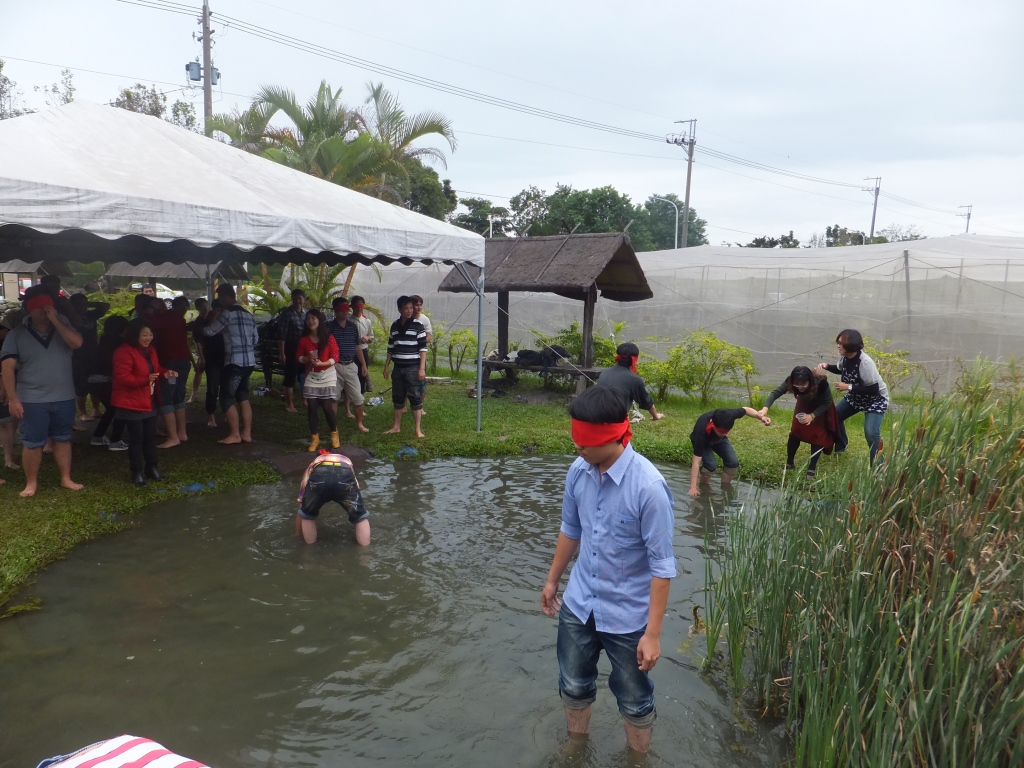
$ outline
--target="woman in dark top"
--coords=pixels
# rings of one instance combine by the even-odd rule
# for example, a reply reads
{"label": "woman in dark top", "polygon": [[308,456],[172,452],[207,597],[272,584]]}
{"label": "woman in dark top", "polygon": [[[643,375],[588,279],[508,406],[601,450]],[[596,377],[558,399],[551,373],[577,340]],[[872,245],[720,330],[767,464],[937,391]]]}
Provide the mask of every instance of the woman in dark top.
{"label": "woman in dark top", "polygon": [[815,477],[817,463],[822,453],[831,454],[838,436],[838,418],[827,378],[822,374],[815,374],[807,366],[797,366],[782,384],[768,395],[765,406],[759,413],[766,416],[769,408],[779,398],[788,393],[794,395],[796,400],[790,434],[787,445],[787,470],[793,470],[796,453],[801,442],[811,444],[811,457],[806,477]]}
{"label": "woman in dark top", "polygon": [[[113,451],[127,450],[128,446],[121,440],[124,429],[124,422],[115,417],[115,410],[111,403],[112,393],[113,359],[115,351],[123,342],[123,334],[129,322],[125,316],[112,315],[104,321],[103,333],[98,343],[94,370],[88,378],[89,393],[103,405],[104,410],[95,429],[91,442],[93,446],[104,446]],[[113,424],[110,439],[106,435],[106,430]]]}
{"label": "woman in dark top", "polygon": [[162,367],[152,346],[153,333],[144,319],[137,319],[130,322],[124,333],[125,342],[115,351],[113,360],[112,402],[117,418],[124,420],[128,432],[129,458],[132,481],[138,488],[146,485],[146,477],[158,481],[162,479],[157,466],[156,428],[159,399],[158,380],[162,377],[169,380],[179,375],[175,371]]}

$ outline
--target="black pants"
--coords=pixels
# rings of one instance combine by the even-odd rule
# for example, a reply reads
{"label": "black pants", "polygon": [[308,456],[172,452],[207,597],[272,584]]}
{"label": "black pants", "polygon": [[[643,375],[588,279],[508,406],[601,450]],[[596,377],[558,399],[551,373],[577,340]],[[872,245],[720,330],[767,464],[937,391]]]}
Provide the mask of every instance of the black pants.
{"label": "black pants", "polygon": [[[790,435],[787,444],[787,465],[794,465],[796,453],[802,441],[794,436]],[[809,471],[815,471],[819,459],[824,450],[823,446],[811,444],[811,457],[809,467]]]}
{"label": "black pants", "polygon": [[206,385],[205,408],[207,415],[213,415],[216,411],[220,389],[221,375],[223,368],[222,366],[207,366],[205,369]]}
{"label": "black pants", "polygon": [[155,414],[143,419],[129,419],[124,421],[128,434],[128,449],[130,469],[133,476],[141,472],[145,469],[157,469],[158,458],[156,431],[158,418]]}
{"label": "black pants", "polygon": [[319,407],[323,408],[329,428],[331,432],[337,431],[337,403],[334,399],[308,398],[307,403],[308,418],[310,434],[314,435],[319,433]]}
{"label": "black pants", "polygon": [[112,391],[112,384],[108,383],[93,384],[89,385],[90,394],[94,395],[104,407],[104,411],[96,426],[93,437],[103,437],[108,429],[113,422],[113,427],[110,440],[115,443],[121,439],[124,429],[124,421],[115,418],[115,410],[111,405]]}

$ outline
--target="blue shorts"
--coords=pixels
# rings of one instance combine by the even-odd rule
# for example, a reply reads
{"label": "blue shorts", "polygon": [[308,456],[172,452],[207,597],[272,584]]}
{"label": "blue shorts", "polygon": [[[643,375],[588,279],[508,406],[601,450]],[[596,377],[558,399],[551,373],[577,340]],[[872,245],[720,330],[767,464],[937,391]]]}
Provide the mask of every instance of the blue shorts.
{"label": "blue shorts", "polygon": [[160,415],[168,414],[185,407],[187,380],[191,367],[191,360],[186,359],[169,362],[166,366],[177,373],[177,377],[170,379],[161,377],[159,381],[161,396],[161,403],[156,411]]}
{"label": "blue shorts", "polygon": [[48,438],[62,442],[71,441],[76,412],[76,401],[72,399],[63,401],[39,403],[23,403],[24,415],[20,422],[20,436],[25,447],[30,449],[43,448]]}

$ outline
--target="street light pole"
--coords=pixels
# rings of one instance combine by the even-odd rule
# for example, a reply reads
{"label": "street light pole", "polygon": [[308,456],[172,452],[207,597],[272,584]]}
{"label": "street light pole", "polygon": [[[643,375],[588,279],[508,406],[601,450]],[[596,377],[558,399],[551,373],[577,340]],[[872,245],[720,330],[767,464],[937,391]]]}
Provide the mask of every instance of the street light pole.
{"label": "street light pole", "polygon": [[665,202],[671,204],[675,209],[675,229],[674,248],[678,250],[679,230],[679,208],[677,204],[670,200],[652,196],[653,201],[654,200]]}
{"label": "street light pole", "polygon": [[688,225],[690,206],[690,195],[693,159],[695,144],[695,131],[696,119],[676,122],[688,124],[687,134],[671,134],[666,137],[666,142],[687,148],[687,175],[683,215],[683,248],[688,247]]}

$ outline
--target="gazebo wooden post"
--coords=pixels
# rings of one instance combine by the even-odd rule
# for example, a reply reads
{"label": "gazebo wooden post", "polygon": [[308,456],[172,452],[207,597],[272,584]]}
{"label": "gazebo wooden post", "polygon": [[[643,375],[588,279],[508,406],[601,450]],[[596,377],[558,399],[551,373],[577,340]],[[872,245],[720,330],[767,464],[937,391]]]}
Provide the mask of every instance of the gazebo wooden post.
{"label": "gazebo wooden post", "polygon": [[[582,354],[581,367],[587,369],[593,367],[594,349],[593,337],[594,323],[594,313],[597,296],[596,284],[591,286],[586,294],[584,302],[584,313],[582,331]],[[588,380],[586,376],[578,376],[576,392],[578,394],[584,391],[588,385]]]}
{"label": "gazebo wooden post", "polygon": [[498,350],[499,360],[503,359],[508,354],[509,334],[509,291],[498,291]]}

